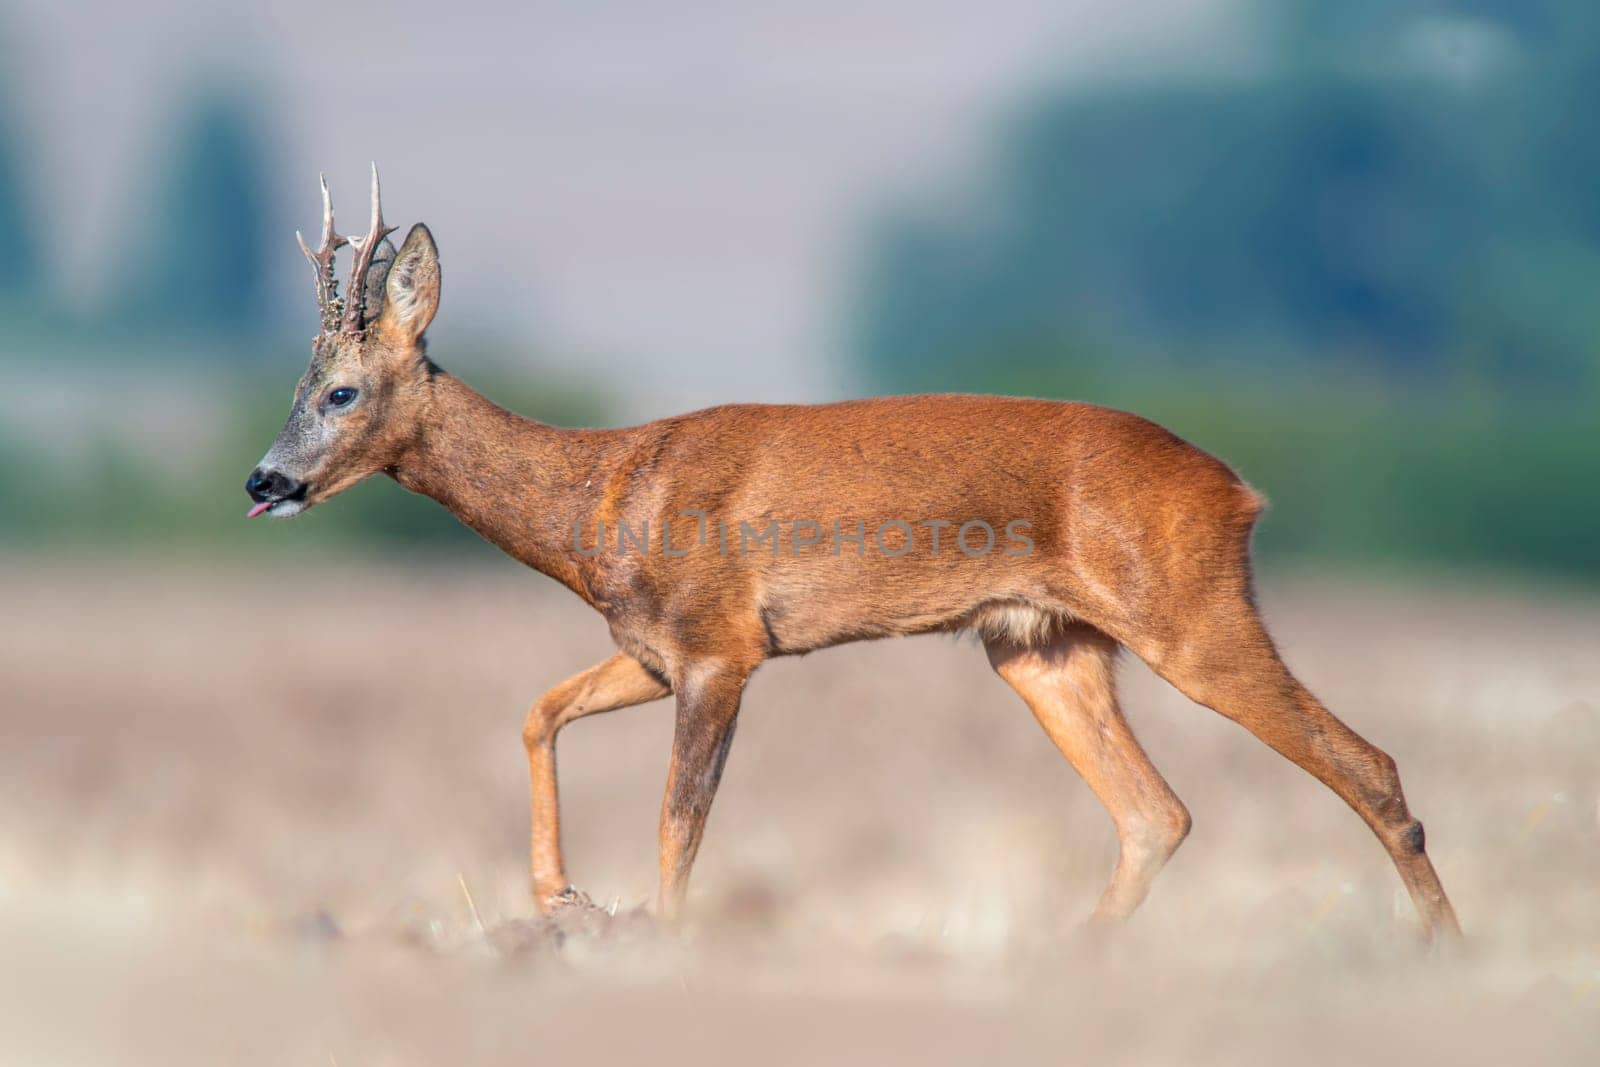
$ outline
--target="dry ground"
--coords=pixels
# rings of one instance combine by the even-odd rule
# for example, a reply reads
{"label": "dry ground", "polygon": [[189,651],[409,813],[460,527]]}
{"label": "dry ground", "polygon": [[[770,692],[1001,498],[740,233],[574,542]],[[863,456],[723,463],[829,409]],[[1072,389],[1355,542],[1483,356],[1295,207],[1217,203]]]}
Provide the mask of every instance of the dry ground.
{"label": "dry ground", "polygon": [[1267,582],[1262,596],[1291,663],[1338,714],[1394,755],[1471,940],[1454,958],[1420,951],[1412,911],[1377,843],[1332,794],[1132,661],[1122,671],[1130,718],[1195,816],[1195,830],[1132,925],[1107,944],[1078,931],[1116,856],[1105,815],[970,642],[944,638],[859,646],[767,665],[753,682],[696,876],[689,929],[667,937],[636,909],[654,890],[654,827],[671,729],[667,702],[578,723],[561,740],[569,872],[599,902],[618,911],[553,926],[527,922],[522,713],[537,692],[608,652],[604,626],[573,598],[512,566],[460,570],[342,565],[83,564],[11,558],[0,577],[0,1063],[242,1064],[1083,1062],[1598,1062],[1600,1027],[1600,601],[1327,581]]}

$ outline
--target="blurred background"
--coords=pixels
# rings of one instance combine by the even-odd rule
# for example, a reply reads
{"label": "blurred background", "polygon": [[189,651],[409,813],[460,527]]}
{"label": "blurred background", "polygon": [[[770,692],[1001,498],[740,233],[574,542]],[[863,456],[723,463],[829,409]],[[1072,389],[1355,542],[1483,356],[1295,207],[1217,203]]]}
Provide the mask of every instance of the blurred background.
{"label": "blurred background", "polygon": [[[1401,1061],[1447,1037],[1456,1061],[1577,1062],[1600,1041],[1600,656],[1600,9],[1587,0],[1035,0],[761,3],[386,3],[0,0],[0,933],[18,1062],[436,1062],[528,1045],[662,1058],[648,1036],[723,1029],[730,1048],[832,1062],[956,1061],[1074,1043],[1098,1061],[1299,1056]],[[1088,400],[1141,412],[1229,461],[1273,502],[1258,531],[1266,605],[1294,665],[1344,718],[1396,756],[1477,954],[1447,974],[1407,956],[1411,912],[1366,830],[1312,781],[1131,666],[1132,717],[1198,820],[1123,948],[1095,957],[1072,939],[1116,857],[1104,815],[973,651],[930,639],[776,664],[757,681],[697,875],[703,940],[682,946],[527,926],[521,714],[537,692],[607,653],[602,621],[462,529],[438,506],[377,478],[295,523],[244,523],[243,481],[281,424],[318,320],[295,231],[317,229],[321,170],[348,229],[364,215],[367,161],[381,167],[389,222],[427,221],[442,247],[444,296],[430,355],[504,406],[563,425],[621,425],[711,404],[961,389]],[[671,717],[657,711],[578,727],[562,738],[572,872],[624,917],[653,890],[653,829]],[[188,1002],[205,1005],[180,1044],[164,1028]],[[1266,1014],[1242,1022],[1222,991],[1239,990]],[[438,988],[459,995],[449,1011],[416,1010]],[[834,1028],[858,1038],[852,1058],[821,1039]],[[645,1026],[613,1026],[617,997]],[[1154,996],[1169,1030],[1142,1030]]]}
{"label": "blurred background", "polygon": [[[238,527],[239,483],[281,418],[317,320],[293,231],[318,225],[317,172],[326,170],[346,219],[362,216],[366,161],[380,162],[390,220],[430,222],[444,249],[447,296],[432,335],[435,358],[506,404],[561,423],[617,424],[729,400],[816,400],[880,392],[975,390],[1076,398],[1133,408],[1229,459],[1275,503],[1260,539],[1268,558],[1532,572],[1591,580],[1600,575],[1597,408],[1600,378],[1599,18],[1583,0],[1241,0],[863,5],[466,5],[445,16],[433,5],[194,5],[166,0],[96,8],[12,0],[0,12],[0,328],[0,537],[8,544],[117,543],[255,553],[286,533]],[[372,484],[293,531],[294,540],[427,541],[482,552],[433,505]]]}

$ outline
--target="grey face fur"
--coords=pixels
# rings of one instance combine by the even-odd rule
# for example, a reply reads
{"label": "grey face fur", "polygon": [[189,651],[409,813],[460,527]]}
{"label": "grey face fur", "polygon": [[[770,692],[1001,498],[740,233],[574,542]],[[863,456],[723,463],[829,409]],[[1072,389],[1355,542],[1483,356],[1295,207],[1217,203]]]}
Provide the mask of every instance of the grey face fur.
{"label": "grey face fur", "polygon": [[414,439],[426,404],[427,384],[433,369],[423,354],[422,334],[438,305],[438,254],[427,228],[419,224],[411,230],[398,254],[390,247],[375,254],[365,285],[367,314],[361,333],[324,332],[315,339],[311,361],[299,383],[288,418],[245,487],[257,504],[250,513],[289,518],[380,470],[390,469]]}

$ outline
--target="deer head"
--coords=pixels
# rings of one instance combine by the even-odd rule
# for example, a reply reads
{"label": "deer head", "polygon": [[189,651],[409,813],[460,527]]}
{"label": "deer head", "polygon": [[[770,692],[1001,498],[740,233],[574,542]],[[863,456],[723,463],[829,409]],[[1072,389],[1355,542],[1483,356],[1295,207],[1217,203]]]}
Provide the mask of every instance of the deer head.
{"label": "deer head", "polygon": [[[440,276],[437,248],[426,226],[415,224],[397,252],[386,236],[394,231],[382,219],[378,172],[372,166],[370,226],[364,238],[338,236],[327,181],[322,180],[323,222],[320,246],[314,253],[298,233],[299,244],[313,267],[322,329],[313,341],[310,364],[299,382],[287,421],[244,487],[254,503],[248,514],[288,518],[378,472],[391,468],[419,433],[426,413],[433,367],[426,358],[423,334],[439,306]],[[345,296],[339,295],[335,261],[337,250],[348,243],[355,250]]]}

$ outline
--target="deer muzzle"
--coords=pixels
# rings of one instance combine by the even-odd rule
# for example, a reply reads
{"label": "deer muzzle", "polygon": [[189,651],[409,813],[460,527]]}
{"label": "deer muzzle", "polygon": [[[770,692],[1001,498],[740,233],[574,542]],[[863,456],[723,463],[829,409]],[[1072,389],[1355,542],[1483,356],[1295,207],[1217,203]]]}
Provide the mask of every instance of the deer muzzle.
{"label": "deer muzzle", "polygon": [[265,513],[271,513],[279,517],[289,517],[302,509],[307,489],[307,483],[293,479],[279,471],[263,466],[252,471],[245,483],[245,491],[255,503],[247,513],[247,518],[253,518]]}

